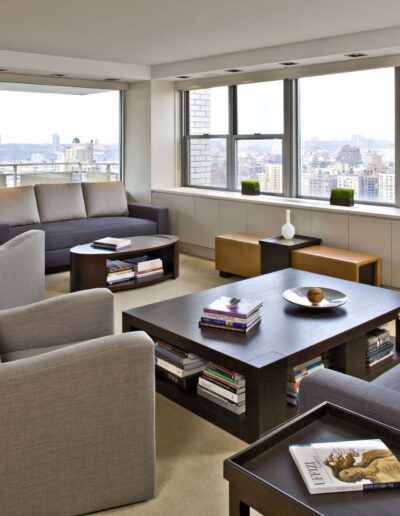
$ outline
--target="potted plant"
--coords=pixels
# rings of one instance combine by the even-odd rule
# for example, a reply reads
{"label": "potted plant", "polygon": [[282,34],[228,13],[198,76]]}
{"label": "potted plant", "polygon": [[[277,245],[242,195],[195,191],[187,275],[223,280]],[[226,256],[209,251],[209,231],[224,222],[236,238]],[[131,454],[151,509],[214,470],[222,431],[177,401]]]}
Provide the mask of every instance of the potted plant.
{"label": "potted plant", "polygon": [[354,189],[346,188],[333,188],[330,193],[330,205],[350,206],[354,206]]}
{"label": "potted plant", "polygon": [[259,195],[260,193],[260,184],[258,180],[242,180],[241,183],[241,190],[243,195]]}

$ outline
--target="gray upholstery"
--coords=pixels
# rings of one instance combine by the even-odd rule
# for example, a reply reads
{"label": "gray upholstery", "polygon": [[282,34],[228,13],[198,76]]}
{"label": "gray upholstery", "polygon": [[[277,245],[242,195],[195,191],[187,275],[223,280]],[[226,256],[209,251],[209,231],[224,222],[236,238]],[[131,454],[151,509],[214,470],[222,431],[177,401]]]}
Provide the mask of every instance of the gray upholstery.
{"label": "gray upholstery", "polygon": [[21,186],[23,187],[4,188],[0,188],[0,222],[9,224],[11,226],[16,226],[26,224],[34,224],[40,222],[39,214],[38,210],[33,186]]}
{"label": "gray upholstery", "polygon": [[128,216],[128,209],[126,195],[123,183],[121,182],[99,182],[97,183],[82,183],[82,188],[85,201],[86,211],[88,217],[121,216]]}
{"label": "gray upholstery", "polygon": [[149,219],[155,221],[157,225],[158,230],[156,231],[160,234],[169,234],[169,223],[168,208],[153,205],[134,203],[128,203],[129,215],[131,217],[135,217],[143,219]]}
{"label": "gray upholstery", "polygon": [[11,238],[11,228],[9,224],[3,223],[0,222],[0,245],[1,245],[6,242]]}
{"label": "gray upholstery", "polygon": [[[65,221],[61,221],[38,224],[36,227],[45,231],[46,237],[46,251],[64,248],[70,248],[76,245],[87,243],[106,236],[121,237],[145,235],[153,234],[157,233],[157,226],[156,222],[149,220],[127,217],[101,217],[97,218],[91,218]],[[27,230],[27,225],[10,229],[12,234],[18,234]]]}
{"label": "gray upholstery", "polygon": [[80,183],[65,183],[61,184],[39,184],[35,185],[35,194],[41,222],[61,221],[86,218],[86,213],[84,200],[82,191],[82,187]]}
{"label": "gray upholstery", "polygon": [[0,247],[0,310],[6,309],[29,304],[44,299],[44,283],[45,261],[44,232],[33,230],[17,236]]}
{"label": "gray upholstery", "polygon": [[[41,346],[43,354],[0,364],[0,479],[0,513],[9,516],[61,516],[86,514],[151,498],[154,494],[154,353],[152,340],[144,332],[134,332],[112,336],[112,295],[107,289],[95,289],[52,299],[26,307],[0,312],[0,352],[17,352],[23,348]],[[78,342],[55,350],[53,342],[65,343]],[[32,321],[37,322],[31,332]]]}
{"label": "gray upholstery", "polygon": [[384,375],[384,378],[369,382],[328,369],[322,369],[304,378],[300,384],[299,410],[304,412],[326,400],[394,427],[400,429],[400,391],[399,386],[400,364]]}

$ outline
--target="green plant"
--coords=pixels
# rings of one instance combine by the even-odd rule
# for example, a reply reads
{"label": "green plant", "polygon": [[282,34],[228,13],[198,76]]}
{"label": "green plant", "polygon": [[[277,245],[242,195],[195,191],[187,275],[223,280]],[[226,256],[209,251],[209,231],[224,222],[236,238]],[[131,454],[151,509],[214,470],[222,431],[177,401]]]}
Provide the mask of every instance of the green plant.
{"label": "green plant", "polygon": [[241,183],[242,189],[249,191],[259,191],[260,189],[260,182],[257,180],[242,180]]}
{"label": "green plant", "polygon": [[354,189],[346,188],[333,188],[330,193],[331,199],[337,199],[350,200],[354,200]]}

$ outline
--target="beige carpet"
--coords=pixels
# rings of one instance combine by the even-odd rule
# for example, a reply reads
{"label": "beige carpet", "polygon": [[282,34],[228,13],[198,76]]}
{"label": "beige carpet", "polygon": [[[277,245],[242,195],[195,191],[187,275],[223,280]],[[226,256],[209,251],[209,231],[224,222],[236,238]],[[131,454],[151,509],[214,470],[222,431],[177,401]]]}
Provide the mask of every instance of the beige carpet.
{"label": "beige carpet", "polygon": [[[246,446],[245,443],[157,394],[156,409],[157,457],[156,462],[156,498],[150,501],[104,512],[101,514],[124,516],[216,516],[228,514],[228,484],[223,478],[223,460]],[[233,280],[221,279],[215,270],[213,262],[181,255],[181,274],[178,279],[139,289],[117,293],[115,297],[115,320],[116,332],[121,330],[121,310],[167,299],[224,284]],[[69,272],[46,276],[47,297],[51,297],[69,292]]]}

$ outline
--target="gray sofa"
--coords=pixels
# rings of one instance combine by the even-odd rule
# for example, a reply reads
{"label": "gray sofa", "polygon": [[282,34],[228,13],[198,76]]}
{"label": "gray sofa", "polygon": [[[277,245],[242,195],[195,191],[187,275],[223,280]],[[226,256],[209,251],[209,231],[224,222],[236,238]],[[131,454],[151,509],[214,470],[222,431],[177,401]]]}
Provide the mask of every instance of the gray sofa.
{"label": "gray sofa", "polygon": [[397,365],[370,383],[363,380],[328,369],[322,369],[304,378],[300,384],[299,411],[304,412],[324,401],[328,401],[394,427],[400,430],[400,365]]}
{"label": "gray sofa", "polygon": [[65,516],[91,513],[152,498],[154,494],[155,446],[154,413],[154,344],[143,331],[113,335],[113,295],[106,289],[95,289],[57,297],[26,306],[0,311],[0,398],[0,514],[6,516]]}
{"label": "gray sofa", "polygon": [[69,251],[71,247],[108,236],[121,237],[168,233],[168,208],[128,202],[122,182],[99,183],[41,184],[12,188],[0,188],[0,244],[28,230],[39,229],[45,231],[45,258],[47,271],[63,270],[69,267]]}

